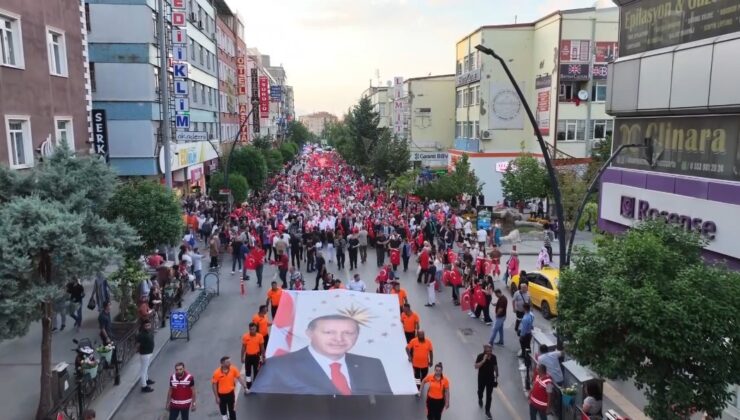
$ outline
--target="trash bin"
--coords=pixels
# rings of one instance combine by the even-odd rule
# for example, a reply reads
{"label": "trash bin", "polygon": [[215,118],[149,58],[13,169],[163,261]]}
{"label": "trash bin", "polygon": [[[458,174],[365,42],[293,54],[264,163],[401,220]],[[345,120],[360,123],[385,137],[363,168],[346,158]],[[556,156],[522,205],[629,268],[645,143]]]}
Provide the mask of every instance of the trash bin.
{"label": "trash bin", "polygon": [[51,390],[53,403],[55,404],[66,397],[71,390],[71,386],[69,379],[68,364],[64,362],[61,362],[54,367],[52,371],[52,385]]}

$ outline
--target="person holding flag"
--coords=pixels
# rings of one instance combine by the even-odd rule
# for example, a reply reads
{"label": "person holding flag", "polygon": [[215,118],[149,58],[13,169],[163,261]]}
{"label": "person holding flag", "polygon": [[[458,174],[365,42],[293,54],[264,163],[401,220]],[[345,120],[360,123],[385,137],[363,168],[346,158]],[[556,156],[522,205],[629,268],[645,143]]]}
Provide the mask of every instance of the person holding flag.
{"label": "person holding flag", "polygon": [[257,279],[257,283],[258,287],[262,287],[262,278],[264,263],[265,253],[261,246],[260,247],[259,242],[256,246],[252,247],[248,254],[245,255],[244,267],[245,275],[244,274],[245,279],[249,279],[245,272],[248,270],[254,270]]}

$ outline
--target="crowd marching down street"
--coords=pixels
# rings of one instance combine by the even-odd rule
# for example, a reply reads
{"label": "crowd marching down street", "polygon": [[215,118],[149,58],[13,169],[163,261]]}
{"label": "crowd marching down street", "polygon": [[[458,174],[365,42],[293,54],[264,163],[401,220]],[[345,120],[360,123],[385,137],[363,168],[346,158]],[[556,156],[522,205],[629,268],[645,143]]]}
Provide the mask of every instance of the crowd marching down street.
{"label": "crowd marching down street", "polygon": [[[222,266],[222,254],[231,254],[231,274],[265,287],[265,302],[255,308],[246,332],[241,339],[241,359],[246,373],[243,377],[225,356],[211,378],[215,400],[224,419],[235,419],[235,389],[238,381],[248,395],[261,369],[272,362],[264,356],[283,290],[321,290],[344,289],[356,292],[391,294],[397,296],[409,363],[413,370],[419,398],[424,397],[428,419],[440,419],[450,403],[451,384],[443,369],[444,354],[434,352],[433,339],[423,331],[424,322],[409,304],[408,295],[413,285],[400,283],[400,272],[407,272],[412,258],[417,262],[416,283],[412,290],[426,293],[426,306],[432,310],[439,305],[460,305],[463,312],[491,326],[490,338],[483,345],[483,350],[471,364],[478,372],[478,403],[491,420],[491,395],[498,382],[497,360],[492,350],[494,345],[503,345],[507,298],[494,284],[521,272],[516,247],[507,256],[501,253],[503,230],[497,222],[488,229],[477,229],[469,219],[474,210],[464,203],[455,208],[447,202],[421,202],[394,195],[346,164],[336,152],[308,146],[263,192],[229,212],[205,198],[185,200],[188,231],[180,250],[181,267],[192,272],[192,288],[201,286],[202,267],[192,262],[201,258],[196,244],[196,237],[207,243],[211,268]],[[188,412],[195,409],[194,379],[179,363],[170,379],[168,406],[171,419],[188,418]],[[541,363],[529,397],[530,417],[545,419],[549,410],[548,397],[558,373],[550,371],[551,365]],[[511,303],[517,318],[515,326],[524,358],[529,353],[533,322],[527,285],[524,281]],[[347,394],[347,381],[341,372],[331,371],[330,377],[338,395]],[[377,265],[377,276],[367,283],[355,270],[366,264]],[[265,264],[277,267],[276,277],[266,280],[262,277]],[[376,250],[376,260],[368,262],[368,247]],[[142,390],[151,389],[143,370]],[[153,255],[148,261],[155,266],[162,263]],[[344,278],[347,258],[351,278]],[[549,264],[549,254],[545,253],[540,264]],[[449,286],[450,299],[440,298]],[[301,267],[311,276],[304,279]]]}

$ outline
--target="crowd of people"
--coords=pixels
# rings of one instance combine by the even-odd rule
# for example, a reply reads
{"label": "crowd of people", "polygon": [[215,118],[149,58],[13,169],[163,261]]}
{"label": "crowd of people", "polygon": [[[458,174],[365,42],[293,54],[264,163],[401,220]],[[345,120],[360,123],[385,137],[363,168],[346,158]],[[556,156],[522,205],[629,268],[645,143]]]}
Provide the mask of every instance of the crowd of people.
{"label": "crowd of people", "polygon": [[[450,383],[440,362],[435,365],[432,342],[421,328],[420,317],[410,308],[407,291],[400,284],[400,269],[407,273],[412,257],[417,263],[416,282],[426,286],[427,308],[437,306],[437,295],[446,287],[450,287],[452,304],[462,306],[469,316],[492,326],[490,338],[472,365],[478,370],[478,400],[487,417],[491,418],[491,394],[498,381],[498,367],[492,346],[503,345],[503,327],[509,301],[495,283],[501,281],[505,286],[509,277],[519,273],[523,279],[527,275],[520,268],[516,247],[507,255],[502,253],[503,229],[497,221],[488,229],[474,227],[468,208],[463,204],[455,208],[447,202],[415,202],[393,194],[367,179],[335,153],[310,148],[300,155],[258,195],[230,211],[206,198],[185,199],[187,231],[178,256],[178,266],[166,272],[193,288],[202,287],[202,258],[197,242],[206,242],[212,270],[225,264],[222,255],[231,255],[231,273],[247,281],[254,275],[258,287],[262,287],[264,265],[274,265],[278,271],[242,340],[241,362],[245,365],[246,377],[237,374],[226,357],[212,377],[214,395],[224,419],[234,419],[235,384],[240,381],[247,394],[263,363],[269,337],[270,319],[275,317],[283,290],[346,289],[363,292],[391,293],[397,296],[409,356],[420,395],[425,394],[428,419],[440,419],[450,400]],[[533,321],[526,282],[521,282],[520,290],[513,296],[511,304],[517,318],[515,326],[524,358],[529,354]],[[541,415],[548,410],[547,399],[552,389],[546,365],[541,362],[530,398],[531,416]],[[356,271],[347,281],[343,278],[347,258],[350,272],[357,270],[359,265],[376,264],[379,273],[369,287]],[[170,378],[171,389],[193,388],[183,367]],[[171,419],[187,418],[187,410],[180,403],[172,405]],[[179,391],[182,399],[195,401],[195,392]],[[375,248],[376,261],[368,263],[368,248]],[[158,268],[162,262],[153,253],[148,262]],[[301,264],[312,278],[303,279]],[[551,258],[544,247],[547,262]],[[488,308],[494,307],[493,319]],[[156,291],[146,290],[148,296]]]}

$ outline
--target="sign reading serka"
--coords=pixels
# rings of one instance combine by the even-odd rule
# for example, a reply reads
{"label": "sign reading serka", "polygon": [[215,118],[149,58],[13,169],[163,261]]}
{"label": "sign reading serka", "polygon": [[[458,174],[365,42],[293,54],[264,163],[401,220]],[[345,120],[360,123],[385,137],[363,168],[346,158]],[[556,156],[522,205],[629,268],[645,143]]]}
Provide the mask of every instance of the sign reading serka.
{"label": "sign reading serka", "polygon": [[740,248],[736,244],[736,238],[740,237],[740,225],[737,221],[737,217],[740,213],[740,205],[731,204],[630,186],[611,183],[603,183],[602,187],[600,218],[626,226],[630,226],[641,221],[650,220],[664,220],[668,223],[675,224],[687,230],[697,232],[708,241],[707,250],[735,258],[740,258]]}

